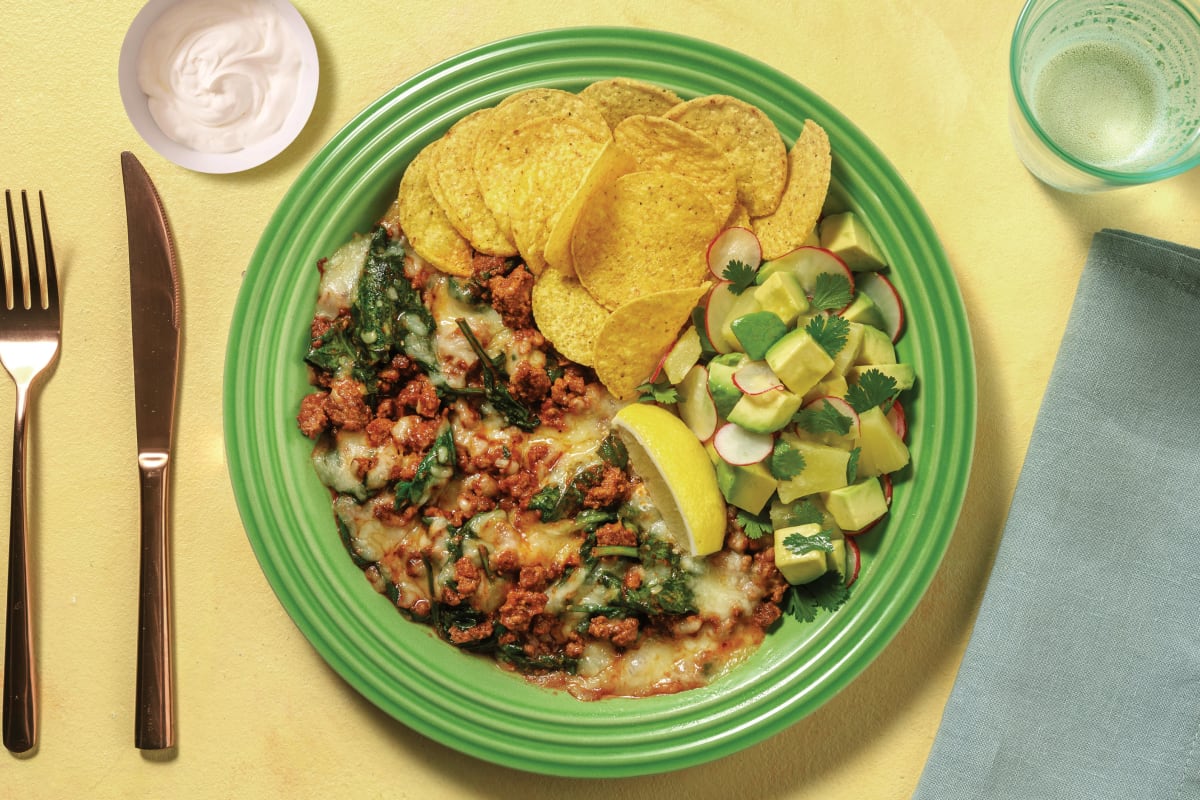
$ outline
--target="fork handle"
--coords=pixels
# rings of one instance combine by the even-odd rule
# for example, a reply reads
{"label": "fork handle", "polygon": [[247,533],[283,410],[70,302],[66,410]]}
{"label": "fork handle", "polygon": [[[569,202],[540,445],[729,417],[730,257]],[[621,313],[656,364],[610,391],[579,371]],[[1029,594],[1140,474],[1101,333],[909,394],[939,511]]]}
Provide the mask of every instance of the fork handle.
{"label": "fork handle", "polygon": [[12,482],[5,640],[5,663],[3,689],[3,739],[5,747],[15,753],[23,753],[33,748],[37,741],[37,693],[33,638],[27,528],[25,447],[27,439],[28,386],[17,386],[12,462]]}
{"label": "fork handle", "polygon": [[170,571],[168,498],[170,455],[164,451],[139,454],[141,513],[139,613],[135,726],[135,744],[137,748],[155,750],[174,747],[175,721],[173,685],[171,576]]}

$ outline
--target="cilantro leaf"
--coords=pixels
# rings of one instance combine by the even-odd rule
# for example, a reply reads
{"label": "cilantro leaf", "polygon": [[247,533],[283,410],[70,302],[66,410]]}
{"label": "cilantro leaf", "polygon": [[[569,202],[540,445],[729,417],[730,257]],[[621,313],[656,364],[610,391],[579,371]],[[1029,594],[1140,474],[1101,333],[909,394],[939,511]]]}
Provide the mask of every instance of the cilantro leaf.
{"label": "cilantro leaf", "polygon": [[793,503],[783,509],[780,519],[775,522],[778,527],[789,527],[807,524],[824,524],[824,514],[815,504],[812,500],[804,499]]}
{"label": "cilantro leaf", "polygon": [[778,480],[789,480],[802,472],[805,467],[805,460],[802,453],[785,439],[779,439],[775,444],[768,464],[771,475]]}
{"label": "cilantro leaf", "polygon": [[811,304],[818,309],[829,311],[841,309],[848,305],[853,298],[849,280],[845,275],[836,275],[828,273],[821,273],[816,278],[812,295]]}
{"label": "cilantro leaf", "polygon": [[748,538],[757,540],[764,535],[772,533],[773,529],[769,521],[764,520],[743,510],[738,510],[737,515],[737,521],[742,527]]}
{"label": "cilantro leaf", "polygon": [[791,587],[783,603],[783,611],[802,622],[813,622],[820,610],[835,611],[848,599],[850,590],[844,583],[842,576],[835,571],[830,571],[811,583]]}
{"label": "cilantro leaf", "polygon": [[667,405],[677,403],[679,399],[677,389],[663,376],[656,382],[647,381],[636,387],[639,393],[638,402],[647,403],[657,403]]}
{"label": "cilantro leaf", "polygon": [[800,410],[793,417],[793,422],[806,431],[817,434],[824,433],[832,433],[843,436],[849,433],[852,423],[852,419],[842,413],[826,399],[819,407],[811,407]]}
{"label": "cilantro leaf", "polygon": [[845,398],[856,412],[862,413],[891,399],[897,392],[895,379],[875,369],[870,369],[861,374],[857,383],[850,387]]}
{"label": "cilantro leaf", "polygon": [[809,536],[798,533],[793,533],[785,537],[783,543],[784,547],[795,556],[802,556],[813,551],[831,552],[833,547],[829,532],[823,530],[816,534]]}
{"label": "cilantro leaf", "polygon": [[847,484],[854,484],[857,480],[858,466],[861,454],[861,447],[855,447],[850,452],[847,464],[846,470]]}
{"label": "cilantro leaf", "polygon": [[805,328],[808,333],[832,358],[845,346],[850,328],[848,322],[840,317],[821,314],[812,318]]}
{"label": "cilantro leaf", "polygon": [[755,283],[755,269],[740,260],[734,259],[729,261],[722,273],[723,278],[731,282],[730,291],[736,295],[740,295]]}

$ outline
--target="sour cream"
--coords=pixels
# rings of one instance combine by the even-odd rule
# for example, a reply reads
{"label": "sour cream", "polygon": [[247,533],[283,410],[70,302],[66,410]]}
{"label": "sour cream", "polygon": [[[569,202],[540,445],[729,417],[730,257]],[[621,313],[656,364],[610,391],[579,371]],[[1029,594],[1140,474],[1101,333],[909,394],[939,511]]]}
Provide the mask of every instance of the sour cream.
{"label": "sour cream", "polygon": [[165,135],[184,146],[206,153],[229,153],[247,148],[266,140],[281,128],[295,102],[303,63],[300,43],[273,3],[256,0],[203,0],[180,3],[166,10],[148,29],[136,64],[139,87],[147,95],[150,114]]}

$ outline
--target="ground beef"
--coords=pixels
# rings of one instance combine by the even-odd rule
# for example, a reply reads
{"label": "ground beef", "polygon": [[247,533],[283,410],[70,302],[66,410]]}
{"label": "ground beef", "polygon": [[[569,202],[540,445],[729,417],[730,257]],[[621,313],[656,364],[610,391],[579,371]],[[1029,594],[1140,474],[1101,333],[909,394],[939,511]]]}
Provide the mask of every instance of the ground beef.
{"label": "ground beef", "polygon": [[510,631],[527,631],[535,616],[543,612],[548,601],[546,593],[517,589],[513,589],[508,594],[504,603],[499,610],[500,623]]}
{"label": "ground beef", "polygon": [[491,291],[493,308],[500,314],[505,325],[514,330],[533,327],[532,310],[532,289],[536,279],[525,267],[520,267],[505,275],[497,275],[488,280],[488,287]]}
{"label": "ground beef", "polygon": [[633,644],[637,639],[639,627],[639,621],[635,618],[611,619],[602,615],[597,615],[590,620],[587,633],[594,638],[610,640],[615,646],[624,648]]}
{"label": "ground beef", "polygon": [[755,624],[765,630],[775,623],[781,617],[782,612],[779,606],[774,603],[768,602],[764,602],[759,604],[755,609],[752,617]]}
{"label": "ground beef", "polygon": [[329,419],[324,409],[324,405],[328,396],[328,392],[316,392],[305,396],[302,400],[297,419],[301,431],[305,436],[314,439],[326,430],[329,424]]}
{"label": "ground beef", "polygon": [[551,382],[546,370],[535,366],[527,361],[520,361],[511,375],[509,385],[510,391],[517,400],[526,404],[533,404],[540,403],[549,393],[551,389]]}
{"label": "ground beef", "polygon": [[423,417],[430,418],[438,416],[440,409],[440,402],[436,388],[427,376],[423,373],[418,375],[407,383],[397,396],[397,402],[404,407],[411,409]]}
{"label": "ground beef", "polygon": [[584,507],[596,509],[609,507],[621,502],[628,498],[631,489],[630,480],[624,471],[612,465],[605,465],[598,482],[587,488],[583,503]]}
{"label": "ground beef", "polygon": [[637,534],[632,530],[617,522],[604,524],[596,530],[596,542],[598,546],[638,546]]}
{"label": "ground beef", "polygon": [[489,619],[485,621],[466,629],[450,627],[448,631],[448,638],[454,644],[460,646],[487,639],[492,636],[494,629],[493,623]]}
{"label": "ground beef", "polygon": [[341,379],[333,382],[324,404],[323,409],[332,425],[344,431],[362,431],[373,417],[371,410],[365,401],[365,391],[363,385],[352,379]]}

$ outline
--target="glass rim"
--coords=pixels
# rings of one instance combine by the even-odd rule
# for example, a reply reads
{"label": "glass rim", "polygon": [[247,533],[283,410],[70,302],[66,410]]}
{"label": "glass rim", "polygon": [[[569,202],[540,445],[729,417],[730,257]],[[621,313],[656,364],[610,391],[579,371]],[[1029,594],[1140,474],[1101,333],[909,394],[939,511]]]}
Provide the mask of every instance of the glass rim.
{"label": "glass rim", "polygon": [[[1022,89],[1019,77],[1019,54],[1023,49],[1021,45],[1022,35],[1032,22],[1033,7],[1042,0],[1026,0],[1015,24],[1009,50],[1009,74],[1012,97],[1022,118],[1041,143],[1068,166],[1091,177],[1113,184],[1134,185],[1153,182],[1178,175],[1200,165],[1200,152],[1190,157],[1164,167],[1135,171],[1121,171],[1102,168],[1083,161],[1060,147],[1046,132],[1033,113]],[[1185,0],[1161,0],[1168,5],[1173,6],[1184,13],[1200,31],[1200,19],[1190,3]]]}

